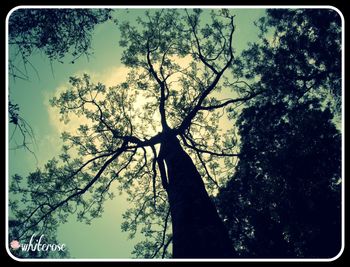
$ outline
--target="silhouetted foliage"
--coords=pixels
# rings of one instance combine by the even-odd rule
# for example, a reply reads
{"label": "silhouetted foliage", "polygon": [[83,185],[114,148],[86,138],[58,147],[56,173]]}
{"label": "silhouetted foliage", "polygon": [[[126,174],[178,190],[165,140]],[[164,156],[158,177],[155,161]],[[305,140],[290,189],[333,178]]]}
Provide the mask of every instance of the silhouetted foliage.
{"label": "silhouetted foliage", "polygon": [[341,135],[332,122],[332,116],[329,109],[322,110],[316,101],[308,101],[298,106],[290,108],[281,103],[276,104],[268,103],[264,106],[246,108],[239,119],[238,124],[242,140],[240,161],[232,179],[220,193],[218,200],[221,212],[230,231],[230,235],[241,257],[266,257],[270,258],[283,257],[293,258],[297,257],[318,258],[334,257],[340,251],[341,241],[341,201],[340,197],[341,169]]}
{"label": "silhouetted foliage", "polygon": [[[32,205],[37,205],[37,209],[43,211],[46,207],[42,204],[38,204],[45,198],[49,198],[53,191],[50,191],[46,194],[40,192],[40,188],[36,182],[41,173],[40,170],[32,173],[25,179],[16,174],[11,177],[9,191],[10,191],[9,200],[9,219],[8,223],[9,235],[9,242],[16,241],[20,242],[22,247],[23,243],[29,244],[32,236],[34,234],[32,242],[33,246],[38,243],[38,238],[42,235],[44,235],[41,244],[59,244],[57,237],[58,220],[62,220],[62,215],[60,214],[56,217],[48,221],[49,218],[43,218],[41,225],[34,225],[31,227],[31,231],[21,235],[20,230],[24,228],[26,224],[36,210],[29,211],[26,209]],[[25,251],[24,252],[21,247],[17,249],[10,248],[11,253],[18,258],[65,258],[69,257],[69,252],[67,247],[64,251],[40,250],[37,249]]]}
{"label": "silhouetted foliage", "polygon": [[266,17],[261,18],[257,24],[260,29],[260,41],[250,45],[250,49],[244,51],[238,61],[237,67],[233,71],[234,75],[241,75],[251,82],[255,82],[255,85],[264,89],[266,98],[264,101],[278,102],[283,101],[293,105],[310,96],[319,98],[335,112],[339,112],[341,107],[341,22],[339,14],[335,11],[330,9],[268,9]]}
{"label": "silhouetted foliage", "polygon": [[[19,112],[19,108],[18,104],[13,104],[10,100],[8,104],[9,119],[9,123],[13,124],[14,125],[14,129],[12,133],[11,134],[9,141],[11,142],[18,129],[20,133],[23,138],[22,139],[21,143],[16,145],[13,149],[21,148],[25,148],[26,149],[33,154],[34,154],[30,147],[29,147],[35,140],[33,131],[31,127],[26,121],[20,114]],[[32,140],[30,141],[26,140],[28,139]]]}
{"label": "silhouetted foliage", "polygon": [[[221,100],[209,94],[220,87],[227,78],[223,75],[233,61],[233,49],[234,17],[227,11],[206,12],[209,24],[201,23],[202,10],[184,10],[166,9],[146,12],[144,18],[120,24],[122,36],[121,46],[125,47],[122,62],[131,68],[126,82],[109,88],[100,83],[94,83],[88,75],[70,78],[71,87],[57,98],[52,99],[51,104],[59,109],[63,120],[69,122],[69,114],[76,114],[88,122],[80,126],[76,133],[63,133],[62,138],[65,143],[60,160],[54,159],[48,162],[43,170],[39,170],[28,177],[28,185],[13,182],[12,192],[21,195],[28,193],[29,199],[24,206],[12,210],[13,217],[23,218],[16,238],[28,238],[28,234],[43,228],[54,229],[57,221],[64,222],[68,213],[76,213],[78,220],[88,222],[102,215],[104,199],[113,197],[112,188],[118,186],[121,191],[127,193],[134,206],[123,215],[126,221],[121,228],[131,232],[131,238],[139,228],[147,239],[134,249],[137,257],[170,257],[169,249],[172,242],[173,257],[229,257],[233,252],[226,231],[205,189],[205,183],[211,191],[223,178],[220,172],[215,171],[221,158],[226,157],[227,169],[234,168],[235,147],[229,141],[234,131],[227,131],[226,136],[215,132],[222,114],[221,109],[233,103],[241,103],[249,100],[256,95],[252,88],[232,99]],[[192,152],[184,152],[184,147]]]}
{"label": "silhouetted foliage", "polygon": [[[13,238],[24,238],[34,231],[54,231],[59,222],[66,222],[68,214],[76,213],[78,220],[90,223],[92,219],[102,215],[104,201],[114,196],[113,187],[126,193],[132,206],[124,215],[122,230],[129,231],[131,239],[138,231],[146,237],[137,245],[133,253],[138,257],[148,258],[165,257],[219,258],[241,256],[268,257],[325,257],[334,252],[316,245],[326,238],[334,237],[330,242],[338,244],[339,215],[340,141],[339,133],[331,123],[332,113],[339,109],[340,93],[340,21],[331,10],[270,10],[267,18],[260,21],[261,34],[260,41],[236,57],[234,50],[234,17],[229,10],[202,11],[198,9],[188,10],[165,9],[147,11],[143,17],[120,23],[121,37],[120,46],[125,47],[121,62],[130,69],[125,82],[108,88],[101,83],[92,81],[89,75],[70,78],[70,89],[50,101],[59,110],[63,121],[69,122],[70,113],[81,117],[82,123],[75,133],[61,133],[64,144],[60,158],[50,160],[43,169],[29,175],[27,181],[19,177],[13,177],[11,190],[15,195],[24,196],[23,200],[13,198],[11,216],[24,219],[15,226]],[[209,196],[231,179],[226,189],[219,195],[221,211],[227,221],[234,247],[232,248],[225,228]],[[226,130],[220,129],[220,121],[227,116],[239,125],[240,137],[235,126]],[[321,205],[325,205],[322,214],[330,217],[322,223],[312,220],[319,215]],[[219,99],[220,90],[231,91],[232,98]],[[314,51],[314,43],[332,39],[321,47],[319,52]],[[318,23],[322,11],[330,23]],[[331,227],[332,236],[322,235],[327,227]],[[327,103],[330,91],[337,103]],[[329,193],[324,201],[317,190]],[[315,160],[321,164],[307,170]],[[330,57],[337,57],[335,64],[331,63]]]}
{"label": "silhouetted foliage", "polygon": [[[34,53],[41,52],[48,56],[50,60],[60,60],[68,54],[71,54],[73,58],[71,62],[83,55],[89,55],[91,51],[91,37],[92,31],[96,25],[104,22],[111,18],[111,9],[18,9],[13,12],[9,18],[9,33],[8,37],[9,44],[19,55],[25,64],[29,63],[28,58]],[[11,74],[16,76],[15,71]]]}
{"label": "silhouetted foliage", "polygon": [[239,164],[232,179],[218,196],[218,202],[235,247],[240,257],[291,257],[333,257],[340,251],[341,241],[341,203],[340,198],[341,180],[341,136],[334,124],[333,114],[339,116],[341,105],[341,22],[338,14],[332,10],[310,9],[298,9],[288,10],[272,9],[267,11],[267,16],[260,19],[260,42],[252,44],[242,54],[234,74],[240,73],[254,86],[262,88],[264,93],[254,98],[241,113],[237,122],[241,144]]}
{"label": "silhouetted foliage", "polygon": [[[71,55],[70,63],[74,63],[79,58],[83,55],[89,56],[91,53],[91,40],[92,32],[95,26],[106,21],[111,18],[111,9],[31,9],[27,9],[18,9],[11,13],[8,22],[8,39],[9,51],[8,74],[13,80],[18,79],[29,80],[30,75],[28,69],[33,70],[39,78],[40,75],[35,67],[31,62],[31,56],[41,53],[48,57],[52,68],[52,61],[57,61],[63,63]],[[34,136],[30,126],[20,113],[18,105],[9,100],[9,122],[19,129],[22,140],[20,145],[16,144],[15,148],[23,147],[32,152],[30,145],[34,140]],[[15,135],[16,129],[11,135]]]}

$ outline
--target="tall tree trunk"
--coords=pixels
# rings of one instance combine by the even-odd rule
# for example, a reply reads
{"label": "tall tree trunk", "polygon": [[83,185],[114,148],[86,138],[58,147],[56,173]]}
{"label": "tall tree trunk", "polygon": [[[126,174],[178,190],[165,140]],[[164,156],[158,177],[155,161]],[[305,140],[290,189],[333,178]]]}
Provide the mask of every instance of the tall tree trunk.
{"label": "tall tree trunk", "polygon": [[194,164],[188,154],[182,148],[177,138],[173,136],[164,141],[161,145],[161,153],[165,162],[167,167],[168,187],[168,195],[170,206],[172,220],[173,234],[173,258],[224,258],[233,257],[233,249],[227,232],[223,223],[220,218],[214,205],[206,191],[203,181]]}

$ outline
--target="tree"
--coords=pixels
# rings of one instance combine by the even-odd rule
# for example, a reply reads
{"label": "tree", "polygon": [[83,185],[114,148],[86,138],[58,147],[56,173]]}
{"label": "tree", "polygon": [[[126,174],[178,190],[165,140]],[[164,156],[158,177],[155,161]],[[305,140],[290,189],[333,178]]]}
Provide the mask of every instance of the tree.
{"label": "tree", "polygon": [[[77,205],[82,207],[78,214],[79,219],[87,219],[87,211],[94,218],[102,213],[102,202],[108,195],[108,188],[117,178],[123,190],[129,190],[131,184],[136,190],[132,194],[144,192],[143,201],[153,203],[148,207],[156,211],[159,204],[171,216],[173,257],[231,257],[233,253],[228,235],[206,190],[200,174],[183,146],[187,146],[199,154],[208,154],[212,157],[235,156],[232,146],[223,144],[223,137],[215,133],[215,119],[219,117],[216,110],[232,103],[247,101],[254,96],[255,92],[248,92],[244,95],[223,103],[209,95],[220,85],[224,73],[234,61],[233,50],[234,17],[225,12],[213,12],[211,16],[212,24],[200,24],[201,10],[179,12],[175,10],[163,10],[145,14],[147,20],[138,19],[139,28],[126,23],[121,25],[122,38],[121,45],[126,48],[121,62],[133,68],[126,83],[107,89],[104,85],[92,83],[87,75],[81,78],[73,76],[70,81],[72,88],[57,98],[52,100],[52,104],[60,108],[63,119],[68,119],[67,113],[72,112],[85,117],[92,122],[88,125],[81,125],[78,135],[73,136],[65,132],[62,136],[67,143],[61,156],[62,164],[55,159],[48,163],[44,172],[38,171],[32,174],[29,182],[36,185],[36,189],[30,191],[34,204],[28,208],[30,212],[21,225],[20,237],[26,234],[28,230],[41,226],[43,219],[48,225],[53,219],[54,210],[64,222],[67,212],[72,212]],[[139,114],[132,103],[141,97],[145,102],[143,112]],[[176,63],[176,59],[184,58],[187,54],[190,63],[185,68]],[[77,148],[77,159],[71,160],[68,151],[72,146]],[[208,136],[212,136],[214,145],[210,146],[205,143]],[[168,243],[171,236],[164,236],[163,240]],[[169,207],[164,208],[164,199],[169,203]],[[158,133],[147,128],[155,126]],[[17,192],[24,193],[23,189],[16,187]],[[202,159],[203,166],[207,160]],[[83,198],[85,192],[88,196]]]}
{"label": "tree", "polygon": [[[8,73],[10,78],[14,81],[17,79],[30,80],[30,69],[35,72],[38,77],[40,77],[35,67],[31,62],[31,56],[38,53],[42,53],[49,58],[52,71],[53,72],[52,62],[57,61],[63,64],[65,59],[66,61],[70,55],[73,58],[68,60],[73,63],[83,55],[87,57],[91,54],[91,35],[95,26],[104,22],[111,18],[111,9],[17,9],[10,16],[8,22],[8,38],[9,52]],[[23,141],[16,148],[24,147],[29,151],[33,153],[29,146],[30,140],[34,141],[34,135],[31,127],[20,113],[20,107],[12,101],[9,95],[9,122],[15,126],[12,137],[18,128]]]}
{"label": "tree", "polygon": [[243,52],[238,71],[255,85],[264,88],[265,93],[258,96],[239,115],[237,125],[241,139],[240,160],[233,177],[218,196],[217,203],[229,229],[231,238],[240,257],[312,257],[333,257],[340,251],[341,237],[341,206],[340,198],[341,176],[341,139],[340,134],[334,125],[334,115],[339,116],[341,105],[341,38],[339,14],[331,10],[267,10],[268,16],[261,19],[258,25],[261,30],[261,43],[252,44],[250,48]]}
{"label": "tree", "polygon": [[[130,231],[132,237],[139,226],[147,239],[135,248],[135,255],[144,257],[170,257],[168,250],[171,242],[173,258],[224,258],[237,256],[224,225],[209,195],[232,176],[237,163],[238,152],[236,128],[219,132],[219,123],[229,110],[229,118],[236,119],[242,105],[262,105],[263,101],[299,97],[303,100],[311,91],[304,91],[302,98],[291,84],[297,77],[294,72],[281,72],[289,83],[285,87],[267,74],[272,74],[259,60],[267,59],[270,67],[279,67],[276,55],[281,51],[263,41],[263,44],[253,46],[240,59],[234,55],[234,17],[229,10],[203,11],[197,9],[180,11],[174,9],[154,10],[133,22],[120,23],[122,40],[119,42],[124,49],[122,63],[131,69],[125,83],[108,88],[101,83],[96,83],[87,75],[70,78],[71,87],[59,97],[51,100],[52,105],[59,108],[63,120],[69,121],[69,114],[77,115],[90,123],[82,124],[76,133],[62,133],[62,139],[65,141],[60,160],[54,159],[47,163],[44,169],[30,174],[26,184],[13,179],[12,192],[28,196],[25,210],[12,209],[15,217],[25,218],[16,225],[16,239],[27,235],[29,230],[50,229],[54,230],[58,222],[64,222],[70,213],[77,213],[77,219],[90,222],[92,218],[101,216],[105,199],[113,196],[111,189],[117,182],[120,190],[129,194],[129,200],[136,204],[125,215],[124,230]],[[232,98],[220,99],[219,90],[231,91]],[[304,88],[302,83],[298,88],[304,89],[310,79],[306,75]],[[318,91],[325,83],[314,85]],[[319,72],[328,72],[327,66]]]}
{"label": "tree", "polygon": [[[27,69],[29,67],[35,68],[30,61],[30,56],[36,53],[40,52],[46,55],[51,60],[57,60],[62,63],[64,59],[69,54],[73,58],[68,60],[72,63],[79,58],[84,55],[88,57],[91,53],[91,35],[95,26],[112,18],[111,15],[112,10],[108,9],[17,9],[10,15],[8,23],[8,39],[11,56],[9,60],[9,75],[14,78],[29,79]],[[23,69],[18,68],[18,61],[23,65]]]}
{"label": "tree", "polygon": [[341,53],[342,49],[341,26],[341,20],[339,15],[335,10],[317,9],[268,9],[266,17],[261,18],[257,25],[260,29],[260,36],[261,41],[250,45],[250,48],[243,52],[238,69],[234,69],[236,75],[240,74],[266,91],[264,101],[278,102],[282,101],[294,105],[311,96],[316,97],[330,107],[333,113],[340,113],[341,105],[341,73]]}
{"label": "tree", "polygon": [[244,110],[238,122],[242,139],[240,162],[234,175],[225,188],[221,190],[218,199],[220,210],[228,226],[231,237],[241,257],[276,258],[286,257],[329,258],[336,256],[340,250],[341,242],[341,205],[340,194],[341,172],[341,138],[340,134],[332,122],[332,116],[329,109],[322,110],[317,100],[311,100],[296,107],[290,108],[283,104],[273,104],[269,103],[261,107],[251,107]]}

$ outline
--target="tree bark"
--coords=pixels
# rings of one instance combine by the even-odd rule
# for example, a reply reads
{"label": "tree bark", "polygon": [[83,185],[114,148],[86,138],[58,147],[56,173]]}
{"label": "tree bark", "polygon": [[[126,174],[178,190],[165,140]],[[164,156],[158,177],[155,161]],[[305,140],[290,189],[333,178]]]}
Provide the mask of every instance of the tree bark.
{"label": "tree bark", "polygon": [[234,252],[226,229],[218,214],[214,204],[206,191],[203,181],[194,164],[188,154],[184,151],[176,137],[173,136],[166,139],[161,145],[161,149],[160,153],[165,161],[167,169],[168,184],[167,189],[170,206],[172,220],[173,234],[173,258],[228,258],[234,256]]}

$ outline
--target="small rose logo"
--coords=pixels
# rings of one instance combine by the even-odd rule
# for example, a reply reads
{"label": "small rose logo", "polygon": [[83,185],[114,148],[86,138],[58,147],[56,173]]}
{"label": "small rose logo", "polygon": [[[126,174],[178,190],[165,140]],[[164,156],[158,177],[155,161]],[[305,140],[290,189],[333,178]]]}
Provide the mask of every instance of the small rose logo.
{"label": "small rose logo", "polygon": [[13,249],[17,250],[20,246],[20,245],[19,241],[15,240],[11,241],[10,245],[12,249]]}

